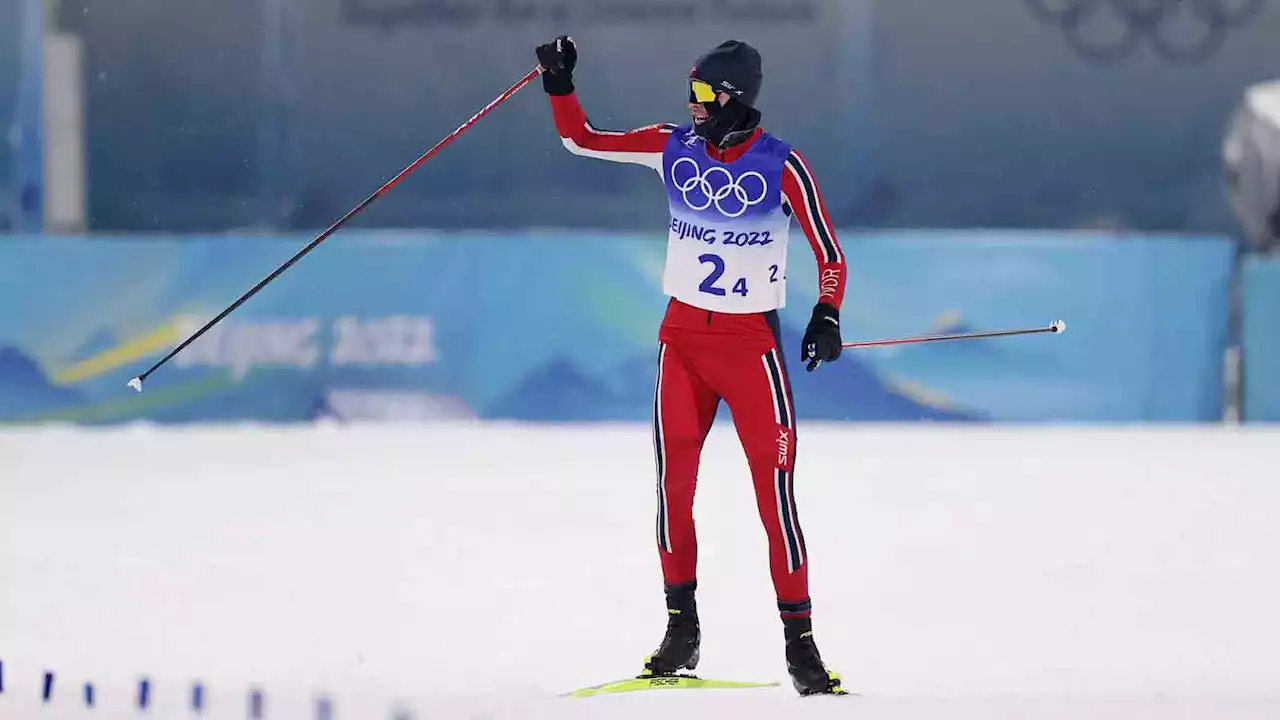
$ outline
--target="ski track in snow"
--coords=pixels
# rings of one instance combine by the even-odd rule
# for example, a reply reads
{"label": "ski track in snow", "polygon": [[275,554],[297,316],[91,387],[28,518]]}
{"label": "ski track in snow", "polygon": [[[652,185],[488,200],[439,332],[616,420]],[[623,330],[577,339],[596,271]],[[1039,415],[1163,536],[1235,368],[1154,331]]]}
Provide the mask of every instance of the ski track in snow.
{"label": "ski track in snow", "polygon": [[[653,459],[647,426],[530,426],[501,424],[79,429],[57,427],[0,430],[0,659],[5,663],[0,718],[129,717],[133,685],[143,673],[153,680],[154,717],[181,717],[190,681],[209,686],[208,718],[244,718],[246,689],[257,684],[267,691],[266,718],[314,718],[314,693],[332,694],[336,718],[388,718],[401,706],[415,719],[755,717],[998,720],[1021,717],[1106,720],[1280,718],[1280,429],[801,426],[795,493],[810,554],[815,634],[825,658],[862,697],[797,699],[787,680],[764,543],[743,455],[729,422],[714,429],[704,454],[697,506],[704,677],[785,681],[779,690],[663,692],[585,699],[558,698],[555,693],[632,675],[660,639],[665,621],[654,534]],[[58,672],[53,704],[39,706],[40,673]],[[91,678],[98,690],[98,708],[81,709],[78,684]]]}

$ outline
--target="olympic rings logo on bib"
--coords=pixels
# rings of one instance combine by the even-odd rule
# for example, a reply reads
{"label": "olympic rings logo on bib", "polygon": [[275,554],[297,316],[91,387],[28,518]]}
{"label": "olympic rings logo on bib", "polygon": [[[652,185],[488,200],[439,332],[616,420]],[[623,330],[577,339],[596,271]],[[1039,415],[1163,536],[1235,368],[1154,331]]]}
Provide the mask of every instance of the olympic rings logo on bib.
{"label": "olympic rings logo on bib", "polygon": [[[684,202],[691,209],[697,211],[708,209],[713,205],[720,214],[730,218],[741,217],[751,206],[762,203],[768,193],[768,185],[763,175],[756,171],[748,171],[735,178],[728,169],[718,166],[712,166],[703,171],[693,159],[681,156],[671,164],[671,178],[674,188],[681,193]],[[685,163],[691,166],[693,174],[682,180],[678,174],[678,169]]]}

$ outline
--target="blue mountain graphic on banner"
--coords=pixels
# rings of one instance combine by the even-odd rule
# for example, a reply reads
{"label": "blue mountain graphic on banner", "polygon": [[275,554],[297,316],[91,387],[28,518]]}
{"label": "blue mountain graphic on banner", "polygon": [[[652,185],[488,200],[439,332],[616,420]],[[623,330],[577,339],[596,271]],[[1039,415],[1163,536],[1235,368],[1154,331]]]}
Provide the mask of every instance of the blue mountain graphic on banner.
{"label": "blue mountain graphic on banner", "polygon": [[[935,384],[945,387],[950,386],[955,378],[980,376],[997,367],[1001,368],[1001,374],[1006,377],[1057,370],[1062,366],[1056,356],[1029,351],[1044,344],[1043,338],[1029,337],[970,339],[961,341],[905,345],[891,350],[889,355],[880,356],[883,366],[908,377],[930,377]],[[927,334],[955,334],[1002,328],[976,328],[971,323],[958,319],[937,324]]]}
{"label": "blue mountain graphic on banner", "polygon": [[[508,419],[561,421],[607,419],[648,420],[651,416],[655,372],[656,352],[631,357],[606,374],[584,371],[574,360],[560,356],[534,370],[487,407],[486,416]],[[837,363],[822,366],[816,373],[806,373],[796,357],[788,357],[798,416],[802,420],[904,420],[969,421],[981,418],[973,414],[927,404],[889,386],[868,361],[847,352]],[[800,348],[801,333],[783,326],[783,348]]]}
{"label": "blue mountain graphic on banner", "polygon": [[560,422],[574,420],[594,420],[612,418],[619,409],[616,395],[609,387],[579,370],[571,360],[559,356],[529,373],[509,391],[493,401],[485,411],[485,416],[493,418]]}
{"label": "blue mountain graphic on banner", "polygon": [[82,402],[81,395],[76,391],[52,385],[38,363],[18,349],[11,346],[0,346],[0,398],[4,399],[0,406],[0,420],[10,420],[55,410]]}
{"label": "blue mountain graphic on banner", "polygon": [[893,388],[886,383],[870,362],[855,351],[845,351],[836,363],[822,365],[811,373],[805,370],[799,356],[803,333],[784,324],[782,328],[783,353],[789,370],[799,419],[894,421],[924,420],[939,421],[971,421],[979,418],[972,414],[925,404]]}

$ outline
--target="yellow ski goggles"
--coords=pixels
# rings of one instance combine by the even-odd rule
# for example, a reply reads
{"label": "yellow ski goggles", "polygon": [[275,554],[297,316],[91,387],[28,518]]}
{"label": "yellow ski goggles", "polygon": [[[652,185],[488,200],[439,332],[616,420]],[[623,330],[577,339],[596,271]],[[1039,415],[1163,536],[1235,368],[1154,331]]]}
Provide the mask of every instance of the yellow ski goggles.
{"label": "yellow ski goggles", "polygon": [[703,103],[712,102],[716,102],[718,94],[710,84],[700,80],[691,79],[690,102]]}

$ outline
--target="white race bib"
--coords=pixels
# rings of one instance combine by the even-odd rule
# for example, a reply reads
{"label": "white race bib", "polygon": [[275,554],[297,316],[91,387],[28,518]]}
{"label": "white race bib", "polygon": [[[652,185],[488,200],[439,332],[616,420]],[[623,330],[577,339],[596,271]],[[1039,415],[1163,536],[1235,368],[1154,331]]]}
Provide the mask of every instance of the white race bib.
{"label": "white race bib", "polygon": [[787,230],[737,230],[730,226],[715,227],[698,225],[679,219],[673,219],[669,232],[663,291],[684,303],[709,310],[728,313],[756,313],[779,309],[785,305]]}
{"label": "white race bib", "polygon": [[705,145],[691,136],[687,127],[674,131],[664,154],[662,170],[671,217],[664,280],[664,293],[689,305],[718,312],[742,314],[772,311],[784,307],[787,250],[790,218],[783,208],[782,171],[791,148],[765,133],[744,154],[732,163],[722,163],[708,157]]}

